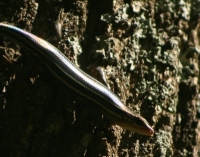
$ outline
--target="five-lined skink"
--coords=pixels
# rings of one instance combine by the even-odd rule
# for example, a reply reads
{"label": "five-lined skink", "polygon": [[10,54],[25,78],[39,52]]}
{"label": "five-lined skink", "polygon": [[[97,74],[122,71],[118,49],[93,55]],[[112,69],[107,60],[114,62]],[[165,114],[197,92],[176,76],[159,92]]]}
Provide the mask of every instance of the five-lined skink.
{"label": "five-lined skink", "polygon": [[27,50],[32,52],[42,60],[50,71],[63,83],[68,87],[72,89],[77,93],[86,98],[92,101],[101,107],[104,115],[111,119],[114,123],[120,126],[125,129],[149,136],[153,136],[154,132],[153,128],[149,124],[144,118],[137,114],[133,114],[121,101],[118,97],[105,86],[84,72],[71,62],[62,52],[52,45],[46,41],[32,34],[14,26],[8,24],[0,23],[0,35],[8,38],[14,41],[19,44]]}

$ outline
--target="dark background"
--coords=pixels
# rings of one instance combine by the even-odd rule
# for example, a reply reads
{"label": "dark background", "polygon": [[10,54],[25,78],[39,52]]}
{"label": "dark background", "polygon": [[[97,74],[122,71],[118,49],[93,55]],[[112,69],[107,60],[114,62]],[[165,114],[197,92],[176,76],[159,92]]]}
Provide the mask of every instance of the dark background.
{"label": "dark background", "polygon": [[[200,108],[199,101],[199,40],[200,32],[199,13],[200,1],[165,1],[161,0],[155,1],[129,1],[93,0],[83,1],[61,0],[38,1],[30,0],[11,0],[6,2],[0,2],[0,21],[7,22],[30,32],[48,41],[58,48],[72,61],[83,70],[102,82],[101,76],[96,68],[101,66],[106,77],[106,82],[109,86],[133,112],[140,113],[156,131],[153,137],[149,137],[130,132],[112,124],[103,114],[97,106],[86,99],[75,95],[58,81],[38,58],[15,43],[2,37],[0,39],[0,140],[0,156],[30,157],[59,156],[81,157],[82,156],[91,157],[104,156],[109,157],[158,156],[200,156],[199,127]],[[60,39],[55,23],[60,26],[62,34]],[[59,12],[63,10],[60,22],[59,20]]]}

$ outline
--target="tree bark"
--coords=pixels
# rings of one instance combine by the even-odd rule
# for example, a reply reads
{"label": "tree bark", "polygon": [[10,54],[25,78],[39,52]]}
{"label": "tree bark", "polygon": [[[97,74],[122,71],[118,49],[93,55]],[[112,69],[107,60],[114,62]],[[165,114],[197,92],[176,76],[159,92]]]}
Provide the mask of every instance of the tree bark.
{"label": "tree bark", "polygon": [[[45,1],[41,0],[36,1],[32,0],[24,1],[14,0],[0,3],[0,21],[5,21],[32,33],[48,41],[61,50],[67,57],[84,71],[109,87],[114,93],[118,95],[124,104],[130,108],[133,112],[141,114],[156,131],[153,137],[145,136],[124,130],[120,127],[115,125],[100,112],[96,105],[85,99],[73,94],[71,90],[63,86],[51,73],[39,59],[30,52],[25,51],[22,46],[0,36],[0,80],[1,84],[0,105],[0,156],[13,156],[17,157],[26,156],[30,157],[51,156],[62,157],[66,156],[75,157],[95,157],[99,156],[114,157],[152,156],[159,157],[179,156],[183,157],[194,156],[200,156],[200,126],[199,122],[200,114],[199,81],[200,25],[199,13],[200,1],[174,1],[166,0],[132,1],[90,0],[86,1],[54,0]],[[105,80],[101,77],[100,71],[105,75]]]}

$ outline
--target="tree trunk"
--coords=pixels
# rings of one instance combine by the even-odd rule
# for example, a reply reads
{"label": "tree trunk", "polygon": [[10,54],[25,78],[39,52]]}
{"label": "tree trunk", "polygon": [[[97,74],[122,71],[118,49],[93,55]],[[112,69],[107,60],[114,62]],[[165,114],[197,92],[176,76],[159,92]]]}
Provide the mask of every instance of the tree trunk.
{"label": "tree trunk", "polygon": [[[64,157],[97,157],[101,156],[108,157],[132,157],[137,156],[141,157],[148,156],[162,157],[177,156],[185,157],[192,156],[200,156],[200,127],[199,123],[200,113],[199,82],[199,70],[200,36],[199,1],[174,1],[170,0],[146,1],[128,1],[94,0],[82,1],[52,0],[46,1],[40,0],[36,1],[32,0],[26,1],[13,0],[5,2],[0,2],[0,21],[10,23],[36,35],[50,42],[64,53],[67,57],[84,71],[109,87],[111,91],[118,95],[124,104],[134,112],[143,116],[155,130],[154,136],[150,137],[124,130],[120,127],[115,125],[101,113],[97,105],[84,98],[79,97],[59,82],[46,67],[44,63],[30,52],[26,51],[23,47],[10,40],[0,37],[0,80],[1,84],[0,105],[0,156],[4,157],[11,156],[20,157],[24,156],[31,157],[49,156]],[[101,73],[105,75],[104,80]]]}

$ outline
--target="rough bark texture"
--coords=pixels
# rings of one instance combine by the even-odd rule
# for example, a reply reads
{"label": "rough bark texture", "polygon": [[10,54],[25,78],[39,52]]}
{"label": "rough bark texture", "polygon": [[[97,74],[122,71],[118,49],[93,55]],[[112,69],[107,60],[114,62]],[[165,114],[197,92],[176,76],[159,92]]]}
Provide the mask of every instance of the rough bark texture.
{"label": "rough bark texture", "polygon": [[[15,43],[2,37],[0,39],[0,86],[1,90],[0,97],[0,156],[4,157],[11,156],[20,157],[24,156],[31,157],[50,156],[63,157],[67,156],[74,157],[95,157],[99,156],[114,157],[152,156],[157,157],[181,156],[182,157],[191,156],[195,157],[200,156],[200,126],[199,122],[200,114],[199,81],[200,25],[199,12],[200,4],[198,0],[189,1],[151,0],[137,1],[127,0],[123,1],[101,0],[76,1],[68,0],[51,0],[47,1],[41,0],[11,0],[6,2],[0,2],[0,21],[5,21],[31,32],[50,42],[61,50],[65,55],[82,69],[100,81],[99,73],[96,67],[101,67],[106,77],[106,82],[110,89],[119,96],[124,103],[134,112],[139,113],[148,120],[155,130],[155,135],[151,137],[143,136],[132,132],[126,131],[119,127],[114,125],[100,112],[96,105],[83,98],[79,98],[68,89],[62,86],[39,59]],[[61,25],[62,31],[61,39],[55,28],[55,23]]]}

